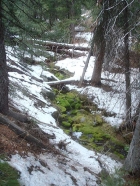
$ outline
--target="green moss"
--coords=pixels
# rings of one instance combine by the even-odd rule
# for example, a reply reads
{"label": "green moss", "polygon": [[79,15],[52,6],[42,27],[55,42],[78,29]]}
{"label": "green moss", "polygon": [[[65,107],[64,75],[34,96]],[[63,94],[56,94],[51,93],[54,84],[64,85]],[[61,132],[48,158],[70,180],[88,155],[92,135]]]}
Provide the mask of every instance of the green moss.
{"label": "green moss", "polygon": [[[59,92],[59,93],[56,97],[56,103],[57,103],[59,108],[60,108],[61,115],[59,119],[60,124],[68,135],[71,131],[71,126],[72,128],[72,132],[82,132],[82,136],[80,137],[79,142],[80,143],[84,146],[89,149],[93,149],[100,152],[104,150],[105,152],[108,151],[115,154],[120,158],[124,158],[126,151],[124,147],[124,144],[122,144],[122,141],[117,139],[117,135],[114,128],[108,124],[104,121],[101,114],[99,113],[94,112],[97,111],[97,107],[91,104],[87,99],[87,98],[83,97],[84,99],[76,92],[69,92],[65,94],[63,94]],[[93,112],[94,114],[91,113],[91,109]],[[94,108],[96,110],[92,110]]]}
{"label": "green moss", "polygon": [[73,132],[77,132],[81,130],[78,130],[83,127],[83,124],[74,124],[72,125],[73,131]]}
{"label": "green moss", "polygon": [[9,164],[4,162],[0,162],[0,186],[18,186],[20,185],[17,180],[18,179],[18,175],[17,171],[8,165]]}
{"label": "green moss", "polygon": [[116,155],[117,155],[117,157],[121,158],[119,159],[124,159],[125,158],[124,155],[121,154],[116,151],[112,152]]}
{"label": "green moss", "polygon": [[63,119],[65,119],[67,116],[67,114],[61,114],[60,118],[61,117]]}
{"label": "green moss", "polygon": [[79,109],[81,106],[81,102],[79,98],[76,96],[78,95],[72,92],[67,92],[69,93],[63,94],[61,93],[57,95],[56,99],[57,103],[58,104],[64,107],[68,110]]}
{"label": "green moss", "polygon": [[62,125],[63,127],[68,128],[71,126],[71,123],[64,121],[63,120]]}
{"label": "green moss", "polygon": [[70,131],[68,129],[64,128],[64,132],[68,135],[70,134]]}
{"label": "green moss", "polygon": [[67,121],[70,123],[74,122],[73,121],[71,117],[67,117]]}
{"label": "green moss", "polygon": [[75,109],[80,109],[81,107],[81,103],[76,103],[75,105]]}
{"label": "green moss", "polygon": [[62,105],[58,105],[58,107],[61,113],[65,113],[66,112],[66,108],[63,106]]}
{"label": "green moss", "polygon": [[64,74],[63,74],[59,72],[55,73],[55,75],[58,79],[62,80],[66,78],[65,77]]}
{"label": "green moss", "polygon": [[94,117],[94,121],[95,125],[102,125],[103,124],[103,120],[101,115],[99,114],[95,114]]}
{"label": "green moss", "polygon": [[89,127],[85,126],[81,128],[78,130],[84,134],[92,134],[93,132],[93,127],[91,126],[87,126]]}
{"label": "green moss", "polygon": [[65,98],[64,96],[63,98],[59,99],[57,103],[58,103],[58,107],[60,105],[68,109],[70,108],[70,104]]}

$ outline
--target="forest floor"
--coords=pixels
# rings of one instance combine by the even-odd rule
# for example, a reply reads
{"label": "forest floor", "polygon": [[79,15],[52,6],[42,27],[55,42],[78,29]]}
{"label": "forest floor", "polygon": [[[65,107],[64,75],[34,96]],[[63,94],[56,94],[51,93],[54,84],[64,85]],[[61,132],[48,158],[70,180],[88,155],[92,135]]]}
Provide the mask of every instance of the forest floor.
{"label": "forest floor", "polygon": [[[17,59],[10,56],[12,60],[7,64],[11,67],[18,69],[22,74],[18,72],[9,72],[10,86],[10,108],[26,114],[31,118],[35,125],[34,132],[32,130],[29,125],[10,118],[9,119],[25,129],[26,129],[39,139],[43,141],[42,132],[39,136],[35,132],[39,125],[40,130],[45,132],[49,136],[54,136],[54,138],[48,138],[44,143],[49,146],[46,150],[42,149],[35,144],[28,141],[18,135],[2,123],[0,125],[0,129],[1,133],[0,138],[0,155],[7,157],[8,163],[13,167],[20,172],[20,179],[19,179],[21,186],[79,186],[96,186],[101,184],[101,174],[105,171],[107,174],[106,178],[116,174],[114,170],[122,167],[122,162],[112,158],[104,153],[99,153],[95,151],[87,149],[75,141],[62,130],[57,120],[57,111],[56,109],[47,96],[43,97],[42,93],[45,90],[52,92],[52,89],[44,79],[51,78],[57,81],[60,81],[55,75],[49,72],[48,68],[42,68],[42,64],[26,65],[27,69]],[[104,71],[101,76],[105,79],[102,81],[104,86],[100,88],[85,85],[79,89],[74,84],[66,86],[71,90],[74,89],[81,93],[83,92],[98,105],[98,107],[112,113],[112,116],[108,117],[109,116],[103,118],[114,127],[119,126],[123,122],[124,106],[122,100],[124,97],[124,75],[121,71],[118,75],[112,71],[111,75]],[[86,53],[84,57],[74,58],[69,58],[55,62],[55,65],[63,71],[64,69],[69,71],[74,76],[66,80],[78,80],[83,69],[87,55]],[[85,76],[87,81],[90,79],[94,65],[94,57],[91,57],[90,64]],[[131,182],[136,181],[136,177],[128,175],[125,177],[126,183],[123,185],[128,186],[132,185]],[[116,180],[112,181],[112,186],[115,186]],[[108,81],[104,80],[107,78],[111,80]],[[55,112],[56,116],[52,117]],[[134,69],[134,73],[138,69]],[[12,61],[14,61],[14,66],[12,62]],[[135,101],[135,96],[133,98]]]}

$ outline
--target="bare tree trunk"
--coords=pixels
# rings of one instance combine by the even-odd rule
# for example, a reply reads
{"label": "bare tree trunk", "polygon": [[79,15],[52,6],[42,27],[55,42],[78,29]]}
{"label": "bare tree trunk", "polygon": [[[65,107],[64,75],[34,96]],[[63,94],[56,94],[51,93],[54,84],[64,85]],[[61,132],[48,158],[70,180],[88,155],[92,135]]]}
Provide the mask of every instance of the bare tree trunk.
{"label": "bare tree trunk", "polygon": [[92,76],[91,83],[93,86],[101,86],[101,77],[102,67],[105,51],[105,45],[104,40],[101,46],[100,46],[98,54],[96,58],[95,64]]}
{"label": "bare tree trunk", "polygon": [[129,51],[129,31],[128,14],[128,9],[127,4],[124,0],[124,8],[125,6],[124,15],[124,60],[125,70],[125,74],[126,90],[126,124],[127,126],[131,126],[131,94],[130,77],[130,68]]}
{"label": "bare tree trunk", "polygon": [[129,151],[126,159],[124,163],[124,166],[125,170],[129,171],[130,172],[135,173],[135,174],[139,172],[140,174],[140,114],[139,112],[139,117],[136,124],[136,128],[134,133],[133,138],[131,142]]}
{"label": "bare tree trunk", "polygon": [[6,56],[4,42],[4,29],[2,21],[2,0],[0,0],[0,113],[7,114],[8,112],[8,75],[6,61]]}

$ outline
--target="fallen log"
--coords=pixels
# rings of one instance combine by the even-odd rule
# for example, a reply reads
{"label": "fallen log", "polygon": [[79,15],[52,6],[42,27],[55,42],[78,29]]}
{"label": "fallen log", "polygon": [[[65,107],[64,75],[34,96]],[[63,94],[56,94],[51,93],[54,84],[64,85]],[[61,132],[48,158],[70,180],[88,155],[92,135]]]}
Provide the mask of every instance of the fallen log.
{"label": "fallen log", "polygon": [[41,42],[43,41],[36,41],[37,44],[44,46],[47,48],[51,48],[54,49],[52,48],[63,49],[70,49],[84,51],[89,51],[90,49],[90,47],[77,46],[72,44],[60,43],[53,42],[49,41]]}
{"label": "fallen log", "polygon": [[[66,80],[55,81],[47,82],[47,84],[51,86],[60,85],[73,84],[77,84],[78,86],[79,80],[69,79],[64,79]],[[89,84],[87,85],[91,84],[91,81],[90,80],[83,80],[83,84]],[[103,78],[100,79],[102,80],[115,82],[117,81],[109,79]]]}
{"label": "fallen log", "polygon": [[26,73],[16,68],[12,67],[7,66],[9,67],[7,67],[8,72],[16,72],[20,74],[24,74]]}
{"label": "fallen log", "polygon": [[11,110],[10,109],[7,115],[21,122],[28,122],[29,120],[29,118],[27,117],[28,116],[17,112],[15,112]]}
{"label": "fallen log", "polygon": [[[11,59],[7,59],[7,62],[10,63],[10,64],[18,67],[23,71],[27,73],[30,73],[27,71],[27,67],[25,68],[22,66],[18,64],[12,60]],[[8,68],[9,68],[9,67],[8,66]]]}
{"label": "fallen log", "polygon": [[71,57],[71,58],[74,57],[80,57],[85,55],[85,53],[75,52],[74,50],[72,51],[64,49],[59,49],[56,47],[52,47],[54,48],[50,48],[46,50],[50,50],[56,53],[62,54],[63,55],[67,55]]}
{"label": "fallen log", "polygon": [[53,86],[58,85],[62,85],[74,83],[78,83],[80,81],[74,80],[69,80],[65,79],[67,80],[55,81],[47,82],[48,85],[52,86],[55,85]]}
{"label": "fallen log", "polygon": [[39,147],[46,149],[49,147],[41,141],[36,138],[30,134],[26,131],[22,129],[22,128],[18,126],[13,122],[10,120],[5,116],[0,113],[0,123],[5,125],[7,126],[12,130],[18,135],[22,138],[26,139],[26,140],[35,144]]}

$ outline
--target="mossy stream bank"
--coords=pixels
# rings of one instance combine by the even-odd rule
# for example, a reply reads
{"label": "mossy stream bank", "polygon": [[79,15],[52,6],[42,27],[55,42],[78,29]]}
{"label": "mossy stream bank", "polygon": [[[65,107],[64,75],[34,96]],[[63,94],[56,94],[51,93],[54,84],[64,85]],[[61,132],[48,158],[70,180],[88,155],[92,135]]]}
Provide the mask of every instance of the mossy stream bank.
{"label": "mossy stream bank", "polygon": [[[54,92],[55,90],[56,97],[54,103],[58,109],[59,111],[59,119],[58,117],[59,124],[62,129],[75,140],[87,148],[99,152],[115,155],[120,159],[124,159],[127,154],[128,146],[128,145],[119,132],[114,128],[104,121],[103,116],[104,112],[98,109],[97,105],[93,104],[85,95],[80,94],[75,91],[65,92],[59,92],[59,91],[55,89]],[[79,134],[80,137],[75,137]]]}

